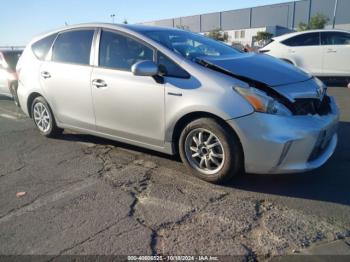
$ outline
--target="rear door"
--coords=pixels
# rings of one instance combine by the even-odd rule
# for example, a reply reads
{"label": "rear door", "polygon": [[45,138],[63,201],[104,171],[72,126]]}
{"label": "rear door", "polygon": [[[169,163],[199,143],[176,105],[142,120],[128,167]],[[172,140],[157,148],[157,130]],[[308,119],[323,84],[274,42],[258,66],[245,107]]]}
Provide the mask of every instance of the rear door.
{"label": "rear door", "polygon": [[46,96],[51,106],[58,121],[64,124],[75,127],[86,129],[95,129],[95,120],[93,111],[90,80],[92,71],[92,66],[90,66],[90,61],[94,55],[91,54],[93,40],[95,29],[90,28],[78,29],[61,32],[57,37],[53,45],[51,52],[51,57],[50,61],[45,61],[41,67],[40,72],[41,82]]}
{"label": "rear door", "polygon": [[320,43],[320,32],[315,32],[311,33],[307,33],[295,36],[281,42],[288,47],[287,52],[289,53],[286,55],[300,67],[306,71],[314,75],[318,75],[322,74],[323,54],[323,49]]}
{"label": "rear door", "polygon": [[350,34],[343,32],[322,32],[321,36],[324,56],[323,74],[327,76],[350,76]]}

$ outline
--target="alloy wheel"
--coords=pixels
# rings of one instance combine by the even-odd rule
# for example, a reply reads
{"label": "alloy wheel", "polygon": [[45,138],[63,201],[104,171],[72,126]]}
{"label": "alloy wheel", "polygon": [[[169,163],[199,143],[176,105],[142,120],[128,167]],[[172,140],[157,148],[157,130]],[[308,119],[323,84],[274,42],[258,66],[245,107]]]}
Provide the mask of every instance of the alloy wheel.
{"label": "alloy wheel", "polygon": [[37,102],[34,106],[33,110],[33,114],[34,120],[37,126],[41,132],[45,133],[50,129],[51,125],[51,117],[48,110],[44,104],[40,102]]}
{"label": "alloy wheel", "polygon": [[221,142],[215,134],[208,130],[202,128],[198,128],[191,131],[187,136],[185,142],[185,153],[187,158],[190,165],[198,171],[202,173],[207,175],[211,175],[216,173],[221,170],[224,164],[225,156],[224,149]]}

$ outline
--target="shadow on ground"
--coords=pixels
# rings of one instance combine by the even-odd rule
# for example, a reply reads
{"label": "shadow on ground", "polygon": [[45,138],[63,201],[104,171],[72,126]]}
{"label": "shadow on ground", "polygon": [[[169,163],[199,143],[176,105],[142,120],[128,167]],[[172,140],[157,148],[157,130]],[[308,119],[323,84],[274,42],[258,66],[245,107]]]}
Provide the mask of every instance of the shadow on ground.
{"label": "shadow on ground", "polygon": [[75,142],[91,143],[99,145],[103,145],[107,146],[109,145],[141,153],[174,161],[181,162],[179,156],[173,156],[169,155],[159,152],[140,147],[135,146],[116,141],[103,138],[94,136],[92,135],[82,134],[64,133],[64,134],[56,138],[56,139]]}
{"label": "shadow on ground", "polygon": [[13,101],[13,99],[9,97],[2,95],[0,95],[0,101]]}
{"label": "shadow on ground", "polygon": [[306,199],[332,202],[346,205],[350,205],[350,122],[341,122],[339,126],[339,143],[336,151],[333,157],[322,167],[314,171],[301,174],[275,175],[268,175],[264,176],[247,174],[236,181],[230,186],[244,190],[270,194]]}
{"label": "shadow on ground", "polygon": [[[234,182],[224,185],[225,187],[236,188],[247,191],[258,193],[263,193],[291,197],[332,202],[346,205],[350,205],[350,122],[341,122],[339,126],[339,145],[333,157],[322,167],[314,171],[301,174],[269,175],[261,175],[247,174],[235,180]],[[129,150],[135,151],[175,163],[172,164],[182,165],[181,164],[178,156],[169,156],[161,153],[117,142],[88,135],[65,134],[58,139],[69,141],[75,141],[91,143],[102,145],[111,145]]]}

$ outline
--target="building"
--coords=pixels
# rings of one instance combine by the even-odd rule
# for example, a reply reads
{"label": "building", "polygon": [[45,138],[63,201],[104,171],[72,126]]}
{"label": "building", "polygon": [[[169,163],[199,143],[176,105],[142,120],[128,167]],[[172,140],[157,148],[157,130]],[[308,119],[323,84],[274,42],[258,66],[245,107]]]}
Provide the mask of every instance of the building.
{"label": "building", "polygon": [[271,33],[276,36],[295,30],[300,22],[308,23],[311,17],[317,14],[322,14],[329,18],[329,22],[326,28],[332,28],[350,30],[350,0],[301,0],[297,1],[256,7],[236,10],[225,11],[213,13],[166,19],[148,22],[143,23],[143,24],[181,28],[200,33],[206,33],[215,30],[221,30],[227,32],[229,36],[229,42],[239,43],[243,45],[254,45],[254,37],[258,31],[266,31]]}

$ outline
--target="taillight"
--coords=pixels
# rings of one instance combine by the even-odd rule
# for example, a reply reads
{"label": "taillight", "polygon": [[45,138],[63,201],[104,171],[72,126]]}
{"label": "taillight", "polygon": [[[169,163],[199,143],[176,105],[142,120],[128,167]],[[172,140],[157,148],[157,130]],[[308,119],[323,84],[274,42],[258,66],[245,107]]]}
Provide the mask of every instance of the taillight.
{"label": "taillight", "polygon": [[11,81],[9,82],[13,81],[18,80],[17,73],[13,71],[9,70],[7,70],[7,75],[8,81]]}
{"label": "taillight", "polygon": [[21,71],[21,70],[22,69],[17,67],[16,74],[17,81],[19,79]]}
{"label": "taillight", "polygon": [[12,75],[14,79],[18,80],[18,77],[17,72],[12,72]]}

